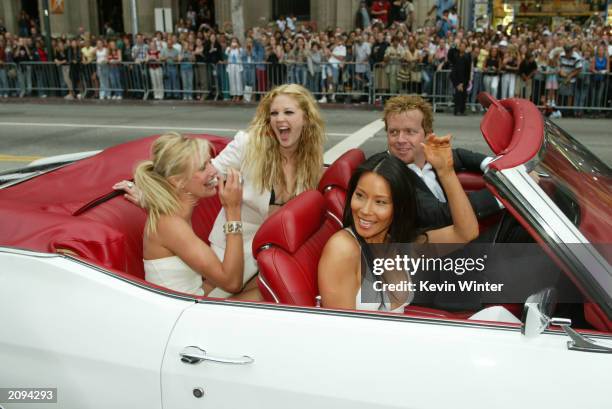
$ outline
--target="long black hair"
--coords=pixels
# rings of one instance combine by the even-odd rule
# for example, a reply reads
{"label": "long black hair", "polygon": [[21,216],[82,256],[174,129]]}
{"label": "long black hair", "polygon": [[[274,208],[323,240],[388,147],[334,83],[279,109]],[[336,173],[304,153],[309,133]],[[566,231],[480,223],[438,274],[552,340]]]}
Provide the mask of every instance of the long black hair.
{"label": "long black hair", "polygon": [[390,188],[393,205],[393,216],[388,232],[389,242],[402,243],[413,243],[421,233],[416,225],[417,209],[415,182],[413,178],[417,177],[402,161],[386,152],[383,152],[370,157],[355,170],[349,182],[343,217],[343,226],[351,229],[359,237],[356,230],[351,207],[351,200],[360,179],[364,174],[371,172],[379,175],[385,179]]}

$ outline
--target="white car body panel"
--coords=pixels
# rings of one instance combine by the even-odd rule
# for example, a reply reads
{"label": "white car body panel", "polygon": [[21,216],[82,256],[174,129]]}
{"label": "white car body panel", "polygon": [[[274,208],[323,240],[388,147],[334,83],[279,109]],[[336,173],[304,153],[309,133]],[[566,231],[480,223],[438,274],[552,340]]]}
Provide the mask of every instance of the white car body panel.
{"label": "white car body panel", "polygon": [[169,335],[181,311],[192,303],[158,294],[121,280],[81,263],[59,256],[41,256],[28,252],[8,253],[0,249],[0,309],[2,316],[2,328],[0,332],[0,386],[5,387],[58,387],[58,408],[161,408],[160,377],[161,362]]}
{"label": "white car body panel", "polygon": [[[545,333],[534,339],[523,338],[519,328],[498,328],[477,324],[465,324],[400,317],[386,319],[377,315],[347,314],[286,308],[267,308],[205,302],[191,307],[179,319],[168,346],[162,369],[163,407],[198,408],[328,408],[471,408],[475,409],[551,407],[573,409],[577,407],[606,407],[603,390],[607,389],[612,362],[612,355],[574,352],[567,349],[567,337],[558,333]],[[205,361],[197,364],[182,363],[179,354],[187,346],[197,346],[215,356],[238,358],[246,354],[256,361],[246,365],[225,364]],[[556,391],[580,391],[557,400],[549,387],[553,385]],[[193,397],[193,388],[201,387],[206,394],[200,399]]]}

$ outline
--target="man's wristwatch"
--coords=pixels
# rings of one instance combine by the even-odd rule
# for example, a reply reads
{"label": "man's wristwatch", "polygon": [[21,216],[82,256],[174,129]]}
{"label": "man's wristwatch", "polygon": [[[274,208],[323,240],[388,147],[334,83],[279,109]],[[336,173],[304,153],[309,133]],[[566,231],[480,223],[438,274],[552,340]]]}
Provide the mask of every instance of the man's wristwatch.
{"label": "man's wristwatch", "polygon": [[240,234],[243,232],[243,228],[242,223],[241,221],[227,221],[223,226],[223,230],[224,234]]}

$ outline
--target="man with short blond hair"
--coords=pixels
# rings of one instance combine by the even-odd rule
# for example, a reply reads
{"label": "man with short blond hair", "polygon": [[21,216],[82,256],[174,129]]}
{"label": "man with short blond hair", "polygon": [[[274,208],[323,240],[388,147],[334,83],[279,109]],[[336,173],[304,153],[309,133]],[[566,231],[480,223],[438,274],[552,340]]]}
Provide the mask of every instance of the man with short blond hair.
{"label": "man with short blond hair", "polygon": [[[452,220],[444,191],[438,182],[436,173],[431,164],[426,162],[422,144],[427,136],[433,133],[433,112],[430,103],[418,96],[399,95],[391,98],[386,102],[383,117],[387,134],[388,152],[403,161],[416,176],[415,180],[417,196],[417,226],[426,230],[438,228],[452,224]],[[453,150],[453,157],[454,167],[457,172],[465,171],[483,173],[491,159],[482,154],[459,148]],[[494,196],[486,188],[478,191],[468,193],[468,197],[476,215],[480,219],[499,211],[500,207]]]}

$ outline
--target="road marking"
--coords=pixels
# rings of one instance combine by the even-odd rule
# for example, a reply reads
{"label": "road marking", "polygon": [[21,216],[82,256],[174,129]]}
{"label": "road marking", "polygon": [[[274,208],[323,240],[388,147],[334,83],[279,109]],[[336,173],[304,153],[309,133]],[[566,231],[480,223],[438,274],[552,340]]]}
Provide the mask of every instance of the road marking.
{"label": "road marking", "polygon": [[384,123],[381,119],[377,119],[347,137],[324,153],[324,163],[330,164],[348,150],[352,148],[356,148],[360,146],[382,129],[384,128]]}
{"label": "road marking", "polygon": [[[350,149],[359,147],[378,132],[384,127],[384,123],[381,119],[377,119],[351,134],[347,133],[328,133],[329,136],[345,136],[347,137],[324,153],[324,163],[332,163],[345,152]],[[239,129],[227,128],[204,128],[182,127],[149,126],[131,125],[108,125],[86,124],[62,123],[32,123],[10,122],[0,122],[0,125],[11,126],[52,127],[85,128],[128,129],[153,130],[177,130],[188,131],[211,132],[237,132]],[[0,161],[29,162],[41,158],[40,156],[24,156],[0,155]]]}
{"label": "road marking", "polygon": [[13,162],[29,162],[42,158],[41,156],[20,156],[12,155],[0,154],[0,161]]}
{"label": "road marking", "polygon": [[[91,124],[61,123],[34,123],[12,122],[0,122],[0,125],[7,126],[47,127],[83,128],[121,129],[138,130],[150,130],[154,131],[165,130],[188,131],[201,132],[230,132],[234,133],[242,129],[234,128],[211,128],[189,127],[162,126],[126,125],[113,125]],[[327,136],[350,136],[350,133],[328,133]]]}

